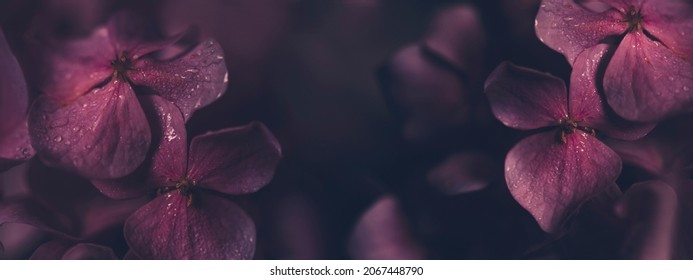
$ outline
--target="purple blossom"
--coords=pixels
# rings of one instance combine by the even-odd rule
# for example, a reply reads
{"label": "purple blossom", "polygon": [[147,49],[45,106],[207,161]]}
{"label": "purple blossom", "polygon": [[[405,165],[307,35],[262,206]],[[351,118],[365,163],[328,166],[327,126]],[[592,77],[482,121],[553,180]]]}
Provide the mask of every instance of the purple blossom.
{"label": "purple blossom", "polygon": [[609,61],[603,79],[603,86],[608,103],[619,115],[629,120],[642,121],[658,121],[673,115],[689,111],[693,104],[693,66],[691,58],[693,54],[693,40],[689,39],[693,31],[693,5],[690,1],[682,0],[659,1],[655,0],[603,0],[586,7],[572,0],[544,0],[536,18],[536,29],[538,37],[547,45],[564,54],[570,63],[574,64],[579,54],[602,43],[615,42],[611,47],[613,54],[604,58]]}
{"label": "purple blossom", "polygon": [[552,127],[556,129],[535,134],[523,139],[510,150],[505,160],[505,178],[513,197],[533,215],[543,230],[550,232],[557,230],[564,221],[580,204],[603,191],[614,182],[621,170],[621,161],[618,155],[596,137],[597,133],[623,139],[636,139],[645,135],[654,126],[622,122],[615,122],[610,119],[597,91],[595,81],[600,59],[606,53],[606,46],[583,53],[574,65],[569,95],[563,81],[551,75],[505,63],[501,64],[488,78],[485,89],[495,116],[507,126],[525,130]]}
{"label": "purple blossom", "polygon": [[0,32],[0,138],[0,171],[3,171],[17,164],[27,160],[33,156],[35,152],[30,142],[27,125],[26,117],[28,105],[28,92],[23,73],[15,56],[13,55],[1,29]]}
{"label": "purple blossom", "polygon": [[192,138],[188,152],[183,116],[169,103],[161,101],[156,108],[159,117],[164,123],[162,140],[154,153],[148,176],[148,185],[157,190],[158,196],[128,218],[124,227],[125,237],[134,255],[146,259],[251,259],[255,249],[255,230],[253,222],[241,208],[220,194],[247,194],[257,191],[271,180],[281,154],[278,142],[265,126],[256,122],[240,127],[224,129]]}
{"label": "purple blossom", "polygon": [[[89,178],[112,178],[121,177],[134,171],[144,160],[151,142],[150,127],[138,99],[144,94],[158,95],[175,104],[187,120],[195,110],[209,104],[221,96],[226,89],[227,75],[222,50],[214,40],[206,40],[189,51],[167,60],[156,59],[154,52],[163,49],[179,40],[183,34],[159,41],[148,41],[139,23],[128,14],[119,14],[110,19],[108,24],[95,30],[88,38],[66,42],[53,48],[48,54],[42,87],[43,93],[30,109],[29,124],[31,139],[42,160],[51,165],[70,170]],[[137,94],[132,87],[138,87]]]}

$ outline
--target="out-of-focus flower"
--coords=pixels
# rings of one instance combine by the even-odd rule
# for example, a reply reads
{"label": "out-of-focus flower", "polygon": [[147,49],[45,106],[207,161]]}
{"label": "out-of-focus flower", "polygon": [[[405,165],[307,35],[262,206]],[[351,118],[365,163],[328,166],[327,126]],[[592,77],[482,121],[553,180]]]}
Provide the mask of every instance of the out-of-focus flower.
{"label": "out-of-focus flower", "polygon": [[48,164],[70,170],[88,178],[115,178],[124,176],[135,170],[143,161],[149,149],[151,138],[149,125],[133,88],[137,88],[137,95],[150,94],[159,95],[176,105],[186,119],[197,109],[209,104],[224,94],[227,83],[227,73],[222,50],[214,40],[206,40],[188,51],[167,60],[158,60],[152,54],[173,44],[181,38],[182,34],[163,40],[151,41],[144,32],[140,23],[129,14],[122,13],[113,16],[106,26],[96,29],[89,38],[66,42],[49,50],[42,86],[43,93],[32,106],[29,116],[29,128],[32,141],[42,160]]}
{"label": "out-of-focus flower", "polygon": [[600,59],[606,51],[606,46],[583,53],[574,65],[569,94],[563,81],[551,75],[505,63],[501,64],[488,78],[485,87],[494,115],[507,126],[524,130],[553,127],[558,129],[538,133],[523,139],[510,150],[505,160],[505,178],[513,197],[533,215],[543,230],[550,232],[555,231],[578,206],[590,198],[598,194],[615,181],[621,170],[621,161],[617,154],[595,137],[597,132],[613,137],[624,139],[636,139],[643,136],[652,129],[654,125],[614,122],[609,118],[598,93],[595,81]]}
{"label": "out-of-focus flower", "polygon": [[16,58],[12,53],[1,29],[0,32],[0,138],[0,171],[3,171],[32,157],[35,152],[31,145],[28,131],[26,118],[28,105],[28,92],[23,73]]}
{"label": "out-of-focus flower", "polygon": [[148,185],[157,190],[158,196],[127,219],[124,229],[126,239],[134,256],[148,259],[252,259],[255,248],[255,228],[253,222],[241,208],[220,194],[245,194],[257,191],[271,180],[281,154],[278,142],[265,126],[259,123],[252,123],[245,126],[220,130],[193,138],[188,151],[183,115],[171,104],[161,101],[157,107],[159,118],[165,120],[162,140],[154,153],[148,176]]}
{"label": "out-of-focus flower", "polygon": [[87,243],[83,243],[73,244],[69,242],[50,241],[43,244],[36,249],[30,258],[30,259],[53,260],[57,259],[70,260],[113,260],[118,259],[111,248],[97,244]]}
{"label": "out-of-focus flower", "polygon": [[570,63],[574,64],[579,54],[602,43],[613,43],[614,54],[603,58],[608,60],[608,66],[604,75],[603,84],[607,101],[614,111],[626,119],[638,121],[656,121],[691,110],[693,103],[693,41],[690,36],[693,32],[693,3],[686,0],[659,1],[655,0],[619,0],[587,1],[590,5],[580,5],[586,1],[564,0],[543,0],[536,19],[536,31],[539,38],[550,47],[564,54]]}

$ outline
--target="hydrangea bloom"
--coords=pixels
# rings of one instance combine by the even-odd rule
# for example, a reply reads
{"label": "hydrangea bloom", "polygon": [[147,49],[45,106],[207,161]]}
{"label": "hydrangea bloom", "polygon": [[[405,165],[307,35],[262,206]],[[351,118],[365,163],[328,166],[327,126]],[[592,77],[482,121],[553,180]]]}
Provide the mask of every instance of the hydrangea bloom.
{"label": "hydrangea bloom", "polygon": [[554,130],[537,133],[522,140],[509,151],[505,163],[505,178],[511,193],[518,202],[533,215],[543,230],[550,232],[555,231],[568,215],[583,202],[604,190],[615,181],[621,170],[621,161],[617,154],[599,140],[596,136],[597,131],[611,137],[633,139],[641,137],[651,130],[654,126],[611,122],[598,93],[595,82],[599,59],[606,53],[606,45],[597,50],[583,53],[574,66],[569,95],[563,81],[553,76],[507,63],[501,64],[488,78],[485,87],[494,115],[507,126],[525,130],[556,126]]}
{"label": "hydrangea bloom", "polygon": [[0,29],[0,138],[0,172],[28,159],[33,156],[34,150],[30,142],[26,121],[26,116],[28,105],[28,94],[27,89],[22,71],[16,59],[12,53],[2,31]]}
{"label": "hydrangea bloom", "polygon": [[583,7],[573,0],[543,0],[536,19],[536,31],[539,38],[550,47],[564,54],[572,65],[578,56],[584,50],[606,42],[616,42],[615,51],[609,59],[603,82],[606,97],[609,104],[619,115],[629,120],[644,121],[658,121],[670,116],[691,110],[693,103],[693,41],[690,36],[693,32],[693,3],[685,0],[602,0],[605,9],[596,10]]}
{"label": "hydrangea bloom", "polygon": [[221,48],[214,40],[204,41],[191,50],[168,60],[158,60],[151,54],[176,42],[182,35],[156,42],[147,41],[140,26],[126,14],[119,14],[111,19],[106,26],[96,29],[89,38],[68,42],[51,50],[48,55],[43,87],[44,94],[37,99],[30,111],[29,125],[32,141],[42,159],[48,164],[70,170],[89,178],[115,178],[129,174],[143,162],[151,141],[150,128],[133,87],[137,88],[137,95],[152,94],[161,96],[178,107],[187,120],[196,109],[209,104],[221,96],[226,89],[227,73]]}
{"label": "hydrangea bloom", "polygon": [[220,130],[193,138],[188,151],[183,117],[171,103],[159,102],[156,108],[165,125],[162,141],[155,151],[149,173],[148,185],[157,189],[158,196],[129,217],[124,226],[125,237],[133,254],[144,259],[245,259],[252,258],[255,248],[255,230],[253,222],[241,208],[220,194],[245,194],[257,191],[271,180],[281,154],[279,144],[265,126],[259,123],[252,123],[245,126]]}

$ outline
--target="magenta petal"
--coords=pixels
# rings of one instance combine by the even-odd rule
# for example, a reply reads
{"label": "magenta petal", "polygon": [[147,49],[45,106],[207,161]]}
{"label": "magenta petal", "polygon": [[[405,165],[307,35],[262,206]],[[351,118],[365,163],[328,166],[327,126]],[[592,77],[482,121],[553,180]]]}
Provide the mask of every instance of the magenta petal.
{"label": "magenta petal", "polygon": [[555,125],[568,116],[568,96],[564,82],[560,79],[549,74],[518,66],[508,62],[503,62],[490,74],[486,81],[485,88],[494,115],[506,126],[519,129],[533,129]]}
{"label": "magenta petal", "polygon": [[186,197],[173,192],[158,197],[135,212],[125,223],[124,231],[126,240],[135,254],[145,259],[249,259],[253,257],[255,248],[255,229],[252,221],[243,210],[227,199],[201,193],[193,193],[194,205],[187,206],[188,201]]}
{"label": "magenta petal", "polygon": [[27,86],[22,71],[7,42],[1,29],[0,32],[0,120],[0,141],[16,126],[25,119],[28,106],[28,95]]}
{"label": "magenta petal", "polygon": [[644,259],[671,259],[676,249],[673,242],[677,230],[676,226],[678,198],[676,192],[666,183],[659,181],[648,181],[635,184],[628,189],[622,202],[616,208],[618,214],[627,220],[630,227],[628,231],[629,236],[625,247],[629,258]]}
{"label": "magenta petal", "polygon": [[226,90],[228,79],[228,73],[225,65],[223,51],[217,42],[211,39],[203,42],[182,57],[169,61],[157,61],[146,58],[140,59],[128,75],[134,84],[146,87],[154,93],[174,103],[183,113],[186,121],[194,111],[211,103],[220,97]]}
{"label": "magenta petal", "polygon": [[94,87],[111,77],[113,70],[110,62],[116,58],[115,50],[111,47],[108,36],[108,31],[104,28],[100,28],[95,30],[89,38],[71,41],[57,46],[53,46],[48,54],[42,85],[43,92],[55,99],[66,100],[71,100],[86,93]]}
{"label": "magenta petal", "polygon": [[69,260],[113,260],[117,259],[112,249],[108,247],[100,245],[88,243],[80,243],[72,247],[67,250],[62,257],[62,259]]}
{"label": "magenta petal", "polygon": [[693,40],[690,39],[693,34],[693,2],[687,0],[645,1],[642,7],[642,14],[644,15],[643,24],[644,29],[646,30],[674,52],[690,59],[693,54]]}
{"label": "magenta petal", "polygon": [[416,241],[406,220],[398,205],[397,201],[394,197],[388,196],[380,199],[360,218],[351,236],[349,244],[349,249],[350,253],[354,259],[377,259],[384,260],[407,259],[421,259],[425,257],[425,253],[420,244]]}
{"label": "magenta petal", "polygon": [[588,10],[579,5],[572,0],[543,0],[535,21],[535,27],[537,35],[542,42],[565,56],[571,65],[577,56],[585,49],[595,46],[603,40],[610,36],[619,35],[627,30],[627,23],[623,21],[623,15],[615,9],[611,9],[600,13],[596,13]]}
{"label": "magenta petal", "polygon": [[41,157],[46,163],[73,171],[87,178],[113,178],[122,177],[132,172],[143,162],[150,144],[150,132],[147,120],[129,84],[117,81],[109,82],[104,88],[94,90],[69,104],[60,104],[45,96],[40,97],[32,108],[29,119],[30,133],[34,146]]}
{"label": "magenta petal", "polygon": [[483,60],[486,43],[486,38],[478,13],[475,8],[467,5],[461,5],[443,11],[437,17],[430,33],[425,43],[428,48],[462,70],[466,73],[474,73],[478,72]]}
{"label": "magenta petal", "polygon": [[91,180],[91,183],[104,195],[110,198],[119,200],[139,197],[144,195],[151,189],[144,183],[145,181],[144,177],[139,170],[131,174],[121,178],[96,180]]}
{"label": "magenta petal", "polygon": [[691,110],[693,103],[693,67],[692,60],[678,56],[661,44],[651,40],[641,32],[636,32],[627,34],[616,51],[607,68],[604,79],[604,87],[607,100],[616,113],[626,119],[635,121],[650,122],[658,121],[664,118]]}
{"label": "magenta petal", "polygon": [[532,214],[542,229],[547,232],[555,232],[570,214],[581,204],[593,196],[603,191],[614,181],[621,171],[621,161],[617,154],[608,147],[594,137],[579,130],[566,137],[566,144],[557,140],[557,131],[544,132],[530,136],[522,140],[511,149],[506,158],[505,165],[505,176],[508,187],[515,200]]}
{"label": "magenta petal", "polygon": [[35,152],[30,139],[26,120],[24,120],[12,130],[8,131],[6,135],[0,136],[0,171],[3,171],[27,160],[34,156]]}
{"label": "magenta petal", "polygon": [[194,180],[202,187],[230,194],[242,194],[255,192],[268,183],[272,178],[281,155],[281,149],[277,141],[272,134],[262,123],[254,122],[244,126],[226,129],[195,137],[190,144],[188,167],[188,177]]}
{"label": "magenta petal", "polygon": [[634,140],[643,137],[653,129],[656,124],[652,123],[645,123],[633,122],[625,120],[613,113],[601,96],[598,90],[598,80],[605,67],[605,64],[608,60],[608,55],[612,48],[612,46],[601,44],[586,50],[576,58],[571,76],[569,104],[572,117],[578,120],[582,120],[589,127],[594,128],[608,136],[614,138],[628,140]]}
{"label": "magenta petal", "polygon": [[168,186],[173,185],[169,179],[173,180],[183,178],[187,167],[187,152],[188,146],[185,125],[185,121],[179,109],[172,103],[159,96],[150,95],[140,98],[141,102],[145,111],[152,121],[152,129],[154,133],[155,140],[159,145],[154,149],[148,171],[148,177],[147,181],[150,185],[163,186]]}

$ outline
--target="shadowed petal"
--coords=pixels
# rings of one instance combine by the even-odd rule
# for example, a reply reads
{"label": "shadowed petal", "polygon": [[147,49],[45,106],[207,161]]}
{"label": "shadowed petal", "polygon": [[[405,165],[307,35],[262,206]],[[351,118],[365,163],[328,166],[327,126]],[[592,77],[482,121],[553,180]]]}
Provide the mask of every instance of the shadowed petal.
{"label": "shadowed petal", "polygon": [[677,194],[669,185],[661,181],[648,181],[635,184],[628,189],[623,200],[616,208],[618,214],[627,220],[630,226],[628,231],[629,235],[626,245],[626,253],[628,258],[643,259],[672,259],[675,250],[673,242],[676,234],[677,204]]}
{"label": "shadowed petal", "polygon": [[599,131],[610,137],[627,140],[634,140],[643,137],[653,129],[656,124],[633,122],[625,120],[611,111],[607,104],[598,91],[598,80],[605,69],[606,63],[613,48],[612,46],[601,44],[586,50],[578,56],[573,66],[573,70],[571,75],[569,105],[572,117],[576,119],[583,120],[586,125]]}
{"label": "shadowed petal", "polygon": [[518,129],[534,129],[558,124],[560,120],[568,116],[567,108],[568,104],[566,87],[562,80],[549,74],[518,66],[508,62],[502,62],[489,76],[486,81],[485,88],[493,113],[501,122],[507,126]]}
{"label": "shadowed petal", "polygon": [[455,195],[474,192],[485,188],[497,177],[495,173],[496,166],[490,156],[482,153],[470,152],[461,152],[452,155],[436,166],[428,172],[427,177],[428,182],[444,194],[449,195]]}
{"label": "shadowed petal", "polygon": [[88,178],[113,178],[122,177],[132,172],[143,162],[150,144],[150,132],[147,120],[130,86],[126,83],[114,81],[102,88],[94,90],[69,104],[60,104],[46,96],[39,97],[31,111],[29,121],[32,143],[43,160],[48,164],[70,170]]}
{"label": "shadowed petal", "polygon": [[4,138],[12,129],[25,119],[28,106],[28,91],[22,71],[7,42],[1,29],[0,32],[0,117],[3,121],[0,121],[0,138]]}
{"label": "shadowed petal", "polygon": [[397,200],[393,197],[387,196],[378,200],[359,220],[351,236],[349,243],[349,249],[351,256],[355,259],[377,259],[384,260],[407,259],[421,259],[425,257],[425,252],[419,243],[415,240],[410,228],[403,214],[400,209]]}
{"label": "shadowed petal", "polygon": [[26,119],[12,130],[8,131],[6,135],[0,137],[0,172],[8,169],[29,159],[34,156],[35,152],[30,140]]}
{"label": "shadowed petal", "polygon": [[152,154],[151,162],[148,169],[148,184],[159,186],[170,186],[173,184],[167,179],[178,179],[184,177],[187,166],[187,151],[188,147],[187,138],[187,133],[185,127],[185,121],[179,109],[172,103],[159,96],[150,95],[141,98],[141,102],[147,114],[152,120],[152,129],[157,140],[158,144]]}
{"label": "shadowed petal", "polygon": [[100,245],[88,243],[79,243],[70,248],[66,251],[62,257],[62,259],[67,260],[113,260],[117,259],[112,249],[108,247]]}
{"label": "shadowed petal", "polygon": [[109,37],[114,49],[118,51],[127,51],[132,58],[136,59],[149,53],[160,50],[175,43],[184,36],[186,32],[181,33],[163,40],[151,41],[147,33],[147,28],[151,27],[143,16],[129,12],[119,12],[112,16],[108,21],[107,26]]}
{"label": "shadowed petal", "polygon": [[76,235],[76,228],[72,221],[62,213],[58,213],[42,206],[35,201],[28,199],[0,203],[0,226],[6,223],[19,223],[33,226],[39,229],[69,238]]}
{"label": "shadowed petal", "polygon": [[173,191],[158,197],[137,211],[126,221],[124,229],[125,237],[131,249],[136,255],[146,259],[249,259],[253,257],[255,248],[255,229],[252,221],[243,210],[230,201],[216,196],[199,193],[194,193],[194,204],[189,207],[187,198]]}
{"label": "shadowed petal", "polygon": [[678,0],[656,1],[651,0],[646,2],[642,5],[643,23],[643,27],[670,49],[679,55],[690,59],[693,54],[693,40],[690,39],[693,34],[693,2],[686,0]]}
{"label": "shadowed petal", "polygon": [[547,232],[555,232],[570,214],[581,204],[593,196],[603,191],[614,181],[621,171],[621,161],[617,154],[597,139],[579,130],[566,137],[566,144],[556,140],[557,136],[555,131],[540,133],[527,137],[514,146],[508,154],[505,163],[505,176],[508,187],[515,200],[532,214],[542,229]]}
{"label": "shadowed petal", "polygon": [[145,58],[140,59],[128,75],[134,84],[146,87],[153,93],[163,97],[172,102],[182,111],[186,121],[194,111],[211,103],[220,97],[226,90],[228,79],[228,73],[225,65],[223,51],[218,43],[211,39],[203,42],[182,57],[163,62]]}
{"label": "shadowed petal", "polygon": [[202,187],[230,194],[241,194],[255,192],[268,183],[272,178],[281,155],[281,149],[278,142],[271,133],[262,123],[254,122],[244,126],[226,129],[195,137],[190,144],[188,178],[195,180]]}
{"label": "shadowed petal", "polygon": [[42,244],[35,250],[29,258],[31,260],[56,260],[61,259],[65,251],[71,246],[67,242],[57,241],[50,241]]}
{"label": "shadowed petal", "polygon": [[50,96],[55,99],[66,100],[71,100],[86,93],[95,86],[102,83],[114,73],[110,63],[117,57],[115,51],[110,45],[107,28],[100,28],[95,30],[89,38],[71,41],[55,46],[51,46],[50,52],[47,55],[46,67],[42,68],[44,72],[43,74],[42,89],[45,94]]}
{"label": "shadowed petal", "polygon": [[604,79],[605,94],[608,102],[615,112],[626,119],[635,121],[650,122],[658,121],[664,118],[691,110],[693,103],[693,61],[676,55],[660,43],[651,40],[641,32],[627,34],[616,51],[607,68]]}
{"label": "shadowed petal", "polygon": [[594,46],[601,42],[609,36],[619,35],[627,30],[627,23],[623,21],[623,16],[617,9],[610,9],[601,13],[596,13],[588,10],[579,5],[572,0],[543,0],[535,21],[535,27],[537,35],[542,42],[565,56],[571,65],[577,56],[584,50]]}

